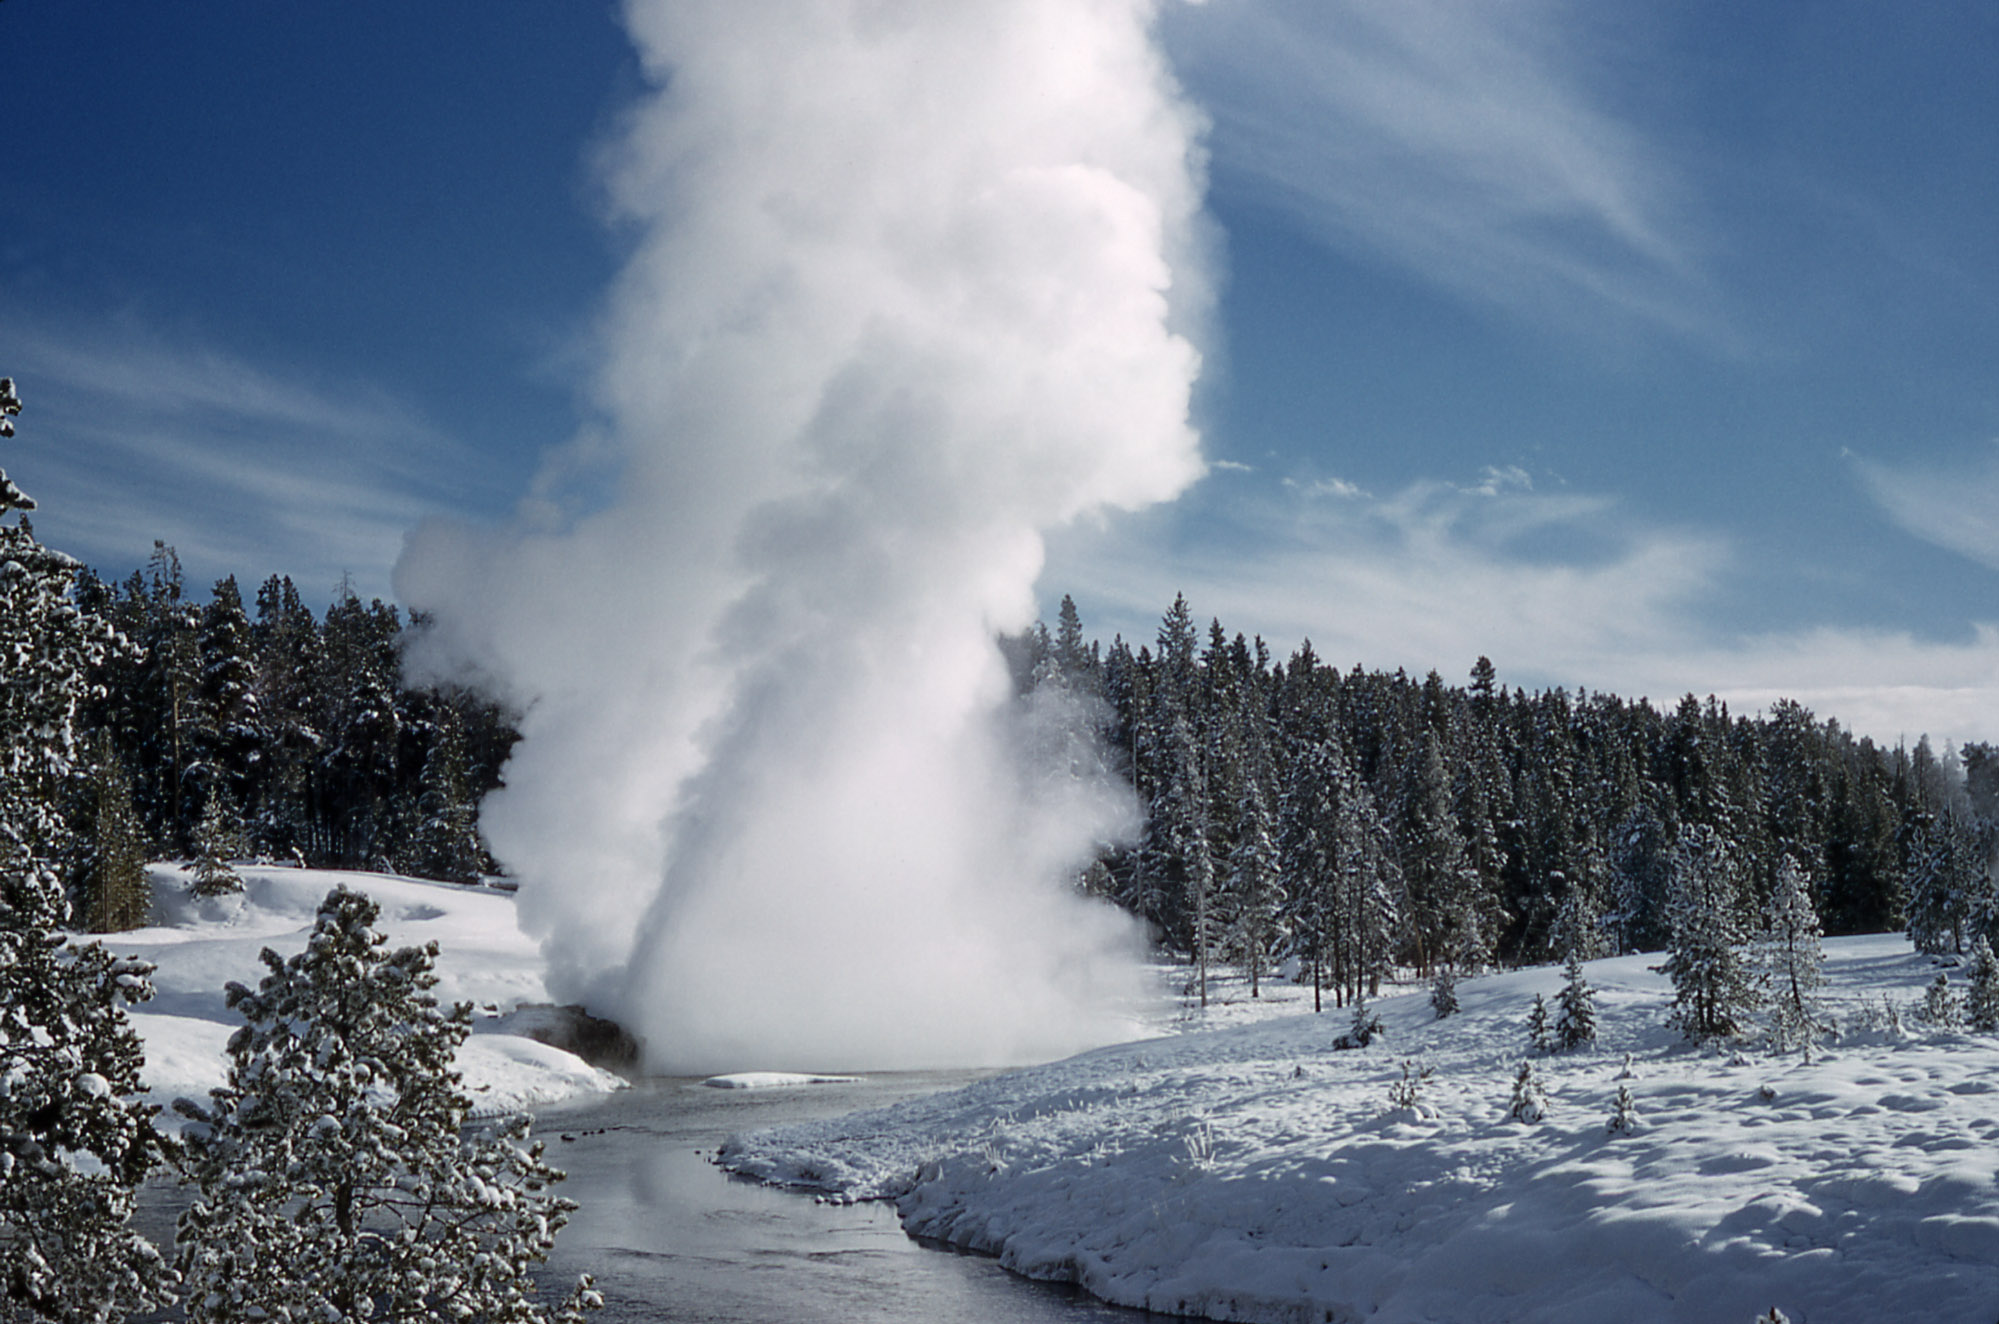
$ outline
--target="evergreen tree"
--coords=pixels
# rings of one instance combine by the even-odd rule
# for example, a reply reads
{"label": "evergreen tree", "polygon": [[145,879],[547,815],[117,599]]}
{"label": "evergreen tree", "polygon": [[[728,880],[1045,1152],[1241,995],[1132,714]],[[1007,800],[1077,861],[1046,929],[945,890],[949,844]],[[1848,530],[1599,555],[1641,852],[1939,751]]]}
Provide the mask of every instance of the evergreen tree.
{"label": "evergreen tree", "polygon": [[1512,1119],[1531,1124],[1543,1120],[1548,1112],[1548,1102],[1542,1082],[1532,1060],[1522,1060],[1513,1082],[1508,1114]]}
{"label": "evergreen tree", "polygon": [[476,882],[486,868],[486,854],[476,827],[476,806],[471,803],[465,787],[462,746],[452,725],[427,754],[418,788],[415,837],[407,870],[420,877],[465,883]]}
{"label": "evergreen tree", "polygon": [[253,681],[262,739],[252,797],[244,805],[246,823],[255,852],[275,856],[307,855],[317,859],[326,854],[315,809],[318,761],[324,745],[318,687],[321,647],[319,624],[289,579],[272,576],[257,594],[258,619],[251,629],[256,670]]}
{"label": "evergreen tree", "polygon": [[1620,1083],[1613,1101],[1612,1111],[1605,1129],[1610,1136],[1633,1134],[1639,1129],[1640,1120],[1634,1097],[1628,1085]]}
{"label": "evergreen tree", "polygon": [[1933,1026],[1944,1029],[1955,1027],[1961,1021],[1962,1007],[1960,1000],[1951,988],[1947,973],[1940,971],[1934,981],[1926,988],[1923,1006],[1920,1013],[1923,1020]]}
{"label": "evergreen tree", "polygon": [[1230,859],[1230,889],[1234,915],[1231,947],[1250,973],[1252,997],[1260,997],[1261,977],[1283,934],[1283,907],[1278,852],[1273,836],[1274,824],[1258,778],[1248,779],[1242,822]]}
{"label": "evergreen tree", "polygon": [[79,612],[71,596],[77,562],[36,542],[27,523],[0,527],[0,659],[6,659],[0,687],[0,870],[20,870],[30,865],[58,869],[71,844],[66,812],[70,779],[84,770],[81,717],[88,671],[104,656],[107,637]]}
{"label": "evergreen tree", "polygon": [[1666,917],[1669,907],[1673,834],[1652,804],[1649,794],[1628,811],[1616,830],[1611,855],[1611,868],[1615,896],[1614,907],[1607,917],[1622,950],[1653,950],[1665,945],[1670,938]]}
{"label": "evergreen tree", "polygon": [[1334,804],[1341,773],[1342,752],[1331,738],[1311,741],[1293,757],[1280,816],[1279,843],[1284,890],[1295,906],[1291,929],[1314,989],[1314,1012],[1322,1011],[1322,992],[1330,972],[1335,936],[1339,927],[1337,843]]}
{"label": "evergreen tree", "polygon": [[1436,1120],[1439,1115],[1438,1109],[1424,1099],[1424,1090],[1433,1073],[1432,1066],[1417,1064],[1413,1059],[1403,1059],[1400,1064],[1401,1078],[1390,1085],[1388,1099],[1391,1109],[1410,1111],[1425,1120]]}
{"label": "evergreen tree", "polygon": [[1968,935],[1990,911],[1990,883],[1983,851],[1964,816],[1949,810],[1924,815],[1913,835],[1907,872],[1907,932],[1918,950],[1930,953],[1963,953]]}
{"label": "evergreen tree", "polygon": [[1363,782],[1350,775],[1339,781],[1332,825],[1335,918],[1331,953],[1335,978],[1352,1000],[1378,991],[1380,979],[1390,964],[1399,918],[1400,875],[1391,839]]}
{"label": "evergreen tree", "polygon": [[1431,1003],[1437,1019],[1444,1019],[1460,1010],[1456,989],[1456,978],[1453,968],[1447,964],[1437,966],[1433,981]]}
{"label": "evergreen tree", "polygon": [[138,1080],[144,1049],[124,1014],[124,1005],[149,998],[151,965],[110,955],[99,945],[76,946],[57,932],[64,901],[53,871],[16,865],[0,872],[0,1298],[8,1318],[103,1322],[162,1305],[172,1275],[156,1249],[128,1226],[137,1188],[165,1153]]}
{"label": "evergreen tree", "polygon": [[196,762],[190,776],[199,784],[205,813],[208,800],[220,796],[233,805],[242,804],[251,787],[247,785],[262,738],[259,722],[251,630],[234,576],[216,582],[210,602],[200,610],[197,642],[201,661],[196,691],[195,739]]}
{"label": "evergreen tree", "polygon": [[1383,1025],[1379,1017],[1368,1004],[1364,993],[1357,993],[1353,1000],[1349,1031],[1335,1041],[1336,1048],[1344,1049],[1365,1048],[1383,1033]]}
{"label": "evergreen tree", "polygon": [[76,806],[70,816],[74,832],[71,874],[72,915],[86,930],[110,933],[140,927],[150,919],[151,894],[145,871],[146,855],[142,828],[132,804],[129,783],[117,754],[100,734],[93,747],[88,770],[76,783]]}
{"label": "evergreen tree", "polygon": [[125,752],[133,758],[141,808],[158,851],[178,857],[189,853],[202,804],[198,791],[207,777],[199,696],[201,676],[198,608],[187,599],[182,570],[175,549],[157,540],[144,577],[136,573],[127,585],[144,660],[137,678],[138,746]]}
{"label": "evergreen tree", "polygon": [[[1403,771],[1398,846],[1409,909],[1406,922],[1413,948],[1411,962],[1421,974],[1477,945],[1477,888],[1455,812],[1452,780],[1444,755],[1444,734],[1425,725],[1416,752]],[[1441,684],[1433,671],[1430,678],[1441,692]]]}
{"label": "evergreen tree", "polygon": [[1673,945],[1662,968],[1675,986],[1675,1021],[1690,1039],[1730,1038],[1740,1033],[1759,998],[1744,956],[1742,927],[1737,911],[1742,886],[1735,858],[1721,835],[1708,824],[1693,824],[1682,830],[1673,858],[1673,892],[1669,915]]}
{"label": "evergreen tree", "polygon": [[[233,983],[227,997],[247,1022],[229,1041],[230,1079],[205,1108],[183,1099],[188,1171],[200,1194],[180,1218],[177,1247],[191,1321],[497,1321],[538,1324],[552,1316],[536,1299],[530,1268],[544,1260],[572,1205],[547,1190],[560,1176],[527,1141],[525,1117],[467,1136],[470,1105],[451,1060],[469,1030],[469,1006],[442,1012],[431,993],[436,945],[384,952],[374,901],[341,887],[326,896],[305,951],[286,959],[265,950],[266,974],[256,992]],[[586,1279],[554,1317],[574,1321],[594,1299]]]}
{"label": "evergreen tree", "polygon": [[1050,646],[1050,657],[1056,677],[1068,689],[1095,692],[1098,686],[1098,661],[1095,646],[1086,643],[1079,614],[1072,598],[1065,593],[1059,608],[1057,627]]}
{"label": "evergreen tree", "polygon": [[1987,938],[1981,934],[1976,941],[1966,970],[1967,990],[1964,1009],[1966,1022],[1971,1029],[1983,1033],[1999,1032],[1999,963]]}
{"label": "evergreen tree", "polygon": [[322,817],[318,829],[332,860],[351,867],[386,869],[395,852],[398,762],[405,715],[398,702],[400,618],[396,608],[377,599],[364,606],[350,591],[328,609],[321,633],[318,687],[324,712],[318,728],[322,741],[314,773]]}
{"label": "evergreen tree", "polygon": [[1550,1032],[1550,1018],[1545,996],[1536,992],[1529,1016],[1527,1026],[1530,1048],[1537,1053],[1544,1053],[1550,1050],[1552,1042]]}
{"label": "evergreen tree", "polygon": [[218,788],[211,795],[196,835],[196,853],[190,890],[197,897],[214,897],[243,891],[243,883],[230,862],[241,853],[241,841],[226,801],[226,794]]}
{"label": "evergreen tree", "polygon": [[[143,1051],[123,1012],[124,1004],[150,997],[150,966],[66,941],[59,932],[69,908],[58,868],[73,851],[59,790],[79,759],[78,719],[87,669],[102,658],[102,639],[83,618],[71,595],[77,563],[40,545],[25,522],[0,528],[0,653],[6,668],[0,690],[0,1299],[9,1318],[102,1322],[159,1305],[170,1275],[158,1253],[128,1226],[135,1189],[163,1154],[138,1082]],[[10,380],[0,379],[0,435],[10,435],[21,404]],[[0,516],[35,504],[0,471]]]}
{"label": "evergreen tree", "polygon": [[1594,993],[1585,978],[1580,957],[1572,952],[1565,966],[1565,984],[1558,997],[1554,1030],[1556,1040],[1562,1050],[1571,1050],[1594,1042],[1597,1031]]}
{"label": "evergreen tree", "polygon": [[1794,857],[1786,853],[1780,864],[1771,897],[1764,947],[1763,973],[1772,1003],[1770,1033],[1773,1046],[1781,1053],[1797,1046],[1808,1053],[1828,1027],[1819,1004],[1818,991],[1822,984],[1822,931],[1810,898],[1809,879]]}

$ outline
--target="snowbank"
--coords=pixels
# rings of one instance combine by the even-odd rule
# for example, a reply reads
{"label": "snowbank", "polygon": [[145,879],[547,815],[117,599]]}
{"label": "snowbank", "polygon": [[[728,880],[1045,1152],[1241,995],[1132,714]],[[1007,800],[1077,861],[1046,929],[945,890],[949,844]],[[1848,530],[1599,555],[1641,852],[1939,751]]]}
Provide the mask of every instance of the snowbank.
{"label": "snowbank", "polygon": [[[380,926],[392,947],[439,941],[437,998],[443,1003],[472,1002],[476,1031],[522,1002],[547,1002],[539,949],[518,927],[510,894],[384,875],[239,865],[245,893],[206,901],[186,894],[187,870],[159,864],[149,870],[154,892],[153,924],[141,930],[93,937],[112,949],[154,962],[155,998],[128,1013],[146,1045],[145,1082],[166,1126],[176,1122],[169,1105],[178,1095],[199,1098],[226,1081],[226,1043],[242,1019],[226,1007],[224,989],[231,980],[255,987],[266,971],[258,956],[266,946],[285,956],[302,949],[324,895],[338,884],[368,894],[381,906]],[[619,1088],[623,1082],[568,1053],[515,1035],[475,1033],[458,1053],[457,1065],[480,1113],[496,1113]]]}
{"label": "snowbank", "polygon": [[[993,1254],[1026,1276],[1074,1280],[1109,1302],[1221,1319],[1283,1321],[1749,1321],[1773,1305],[1808,1324],[1905,1318],[1990,1323],[1999,1293],[1999,1040],[1921,1027],[1908,1017],[1934,967],[1895,936],[1829,942],[1827,1000],[1848,1033],[1818,1061],[1693,1050],[1665,1022],[1671,987],[1638,956],[1590,963],[1603,1029],[1596,1049],[1537,1058],[1551,1106],[1539,1125],[1508,1118],[1532,995],[1558,992],[1560,970],[1519,971],[1460,983],[1461,1014],[1436,1022],[1422,991],[1375,1003],[1388,1034],[1366,1050],[1333,1051],[1349,1014],[1333,1010],[1110,1048],[888,1109],[732,1139],[722,1161],[742,1173],[850,1198],[894,1198],[910,1233]],[[1408,1058],[1433,1070],[1418,1108],[1390,1109],[1388,1094]],[[1635,1134],[1606,1134],[1618,1087],[1629,1087],[1640,1116]],[[1884,997],[1903,1013],[1900,1031],[1883,1016]]]}
{"label": "snowbank", "polygon": [[749,1071],[712,1076],[700,1082],[705,1086],[727,1089],[755,1089],[790,1088],[820,1084],[856,1083],[861,1077],[841,1075],[823,1075],[767,1071]]}

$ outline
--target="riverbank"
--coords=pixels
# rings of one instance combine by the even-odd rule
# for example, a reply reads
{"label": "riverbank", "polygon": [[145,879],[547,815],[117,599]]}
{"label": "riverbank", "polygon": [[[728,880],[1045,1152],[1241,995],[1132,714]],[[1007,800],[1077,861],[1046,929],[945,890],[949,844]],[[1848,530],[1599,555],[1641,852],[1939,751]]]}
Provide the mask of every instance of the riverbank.
{"label": "riverbank", "polygon": [[[1691,1048],[1666,1021],[1672,990],[1644,956],[1590,963],[1603,1027],[1594,1049],[1533,1058],[1549,1101],[1545,1119],[1529,1124],[1508,1116],[1533,996],[1560,990],[1560,970],[1515,971],[1462,982],[1460,1014],[1437,1021],[1424,990],[1379,1001],[1385,1036],[1364,1050],[1335,1050],[1348,1013],[1301,1014],[1118,1046],[875,1111],[732,1138],[721,1158],[732,1171],[845,1199],[892,1199],[909,1233],[992,1255],[1027,1277],[1074,1281],[1107,1302],[1223,1320],[1748,1321],[1775,1305],[1800,1324],[1907,1317],[1988,1324],[1999,1287],[1999,1039],[1921,1025],[1911,1015],[1936,967],[1896,935],[1829,941],[1826,999],[1844,1034],[1816,1059]],[[1635,1126],[1615,1135],[1606,1127],[1621,1087],[1636,1107]],[[1390,1102],[1407,1064],[1420,1083],[1414,1107]]]}

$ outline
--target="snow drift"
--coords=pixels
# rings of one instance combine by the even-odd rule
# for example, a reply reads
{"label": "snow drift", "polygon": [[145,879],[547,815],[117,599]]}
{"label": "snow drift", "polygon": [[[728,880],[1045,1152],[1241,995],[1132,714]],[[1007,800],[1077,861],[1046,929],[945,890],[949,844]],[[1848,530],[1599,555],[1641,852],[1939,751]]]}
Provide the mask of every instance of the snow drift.
{"label": "snow drift", "polygon": [[[1544,1120],[1530,1125],[1510,1116],[1511,1078],[1527,1050],[1526,1017],[1535,992],[1553,999],[1563,976],[1549,968],[1461,982],[1461,1013],[1438,1022],[1423,992],[1377,1002],[1387,1035],[1363,1051],[1330,1047],[1349,1019],[1338,1011],[1105,1049],[889,1109],[731,1139],[723,1160],[738,1172],[854,1198],[895,1197],[909,1232],[995,1255],[1023,1275],[1073,1281],[1113,1303],[1226,1320],[1307,1321],[1745,1324],[1775,1306],[1801,1324],[1920,1318],[1938,1324],[1989,1324],[1999,1292],[1999,1040],[1914,1019],[1935,964],[1894,935],[1827,942],[1827,1005],[1844,1027],[1840,1043],[1816,1059],[1690,1047],[1665,1023],[1672,994],[1650,955],[1588,963],[1602,1020],[1596,1048],[1535,1058],[1549,1097]],[[1390,1101],[1406,1060],[1433,1069],[1414,1108]],[[1612,1135],[1606,1125],[1621,1087],[1636,1101],[1636,1129]]]}
{"label": "snow drift", "polygon": [[324,896],[337,885],[366,893],[382,907],[378,926],[393,947],[439,942],[436,996],[441,1004],[471,1003],[475,1032],[461,1046],[455,1063],[479,1113],[496,1115],[621,1088],[623,1081],[572,1054],[511,1032],[506,1013],[519,1004],[547,1001],[539,955],[516,923],[513,898],[482,889],[369,873],[238,864],[245,892],[203,900],[188,895],[189,867],[155,864],[149,870],[154,900],[152,922],[147,928],[87,938],[155,964],[154,997],[126,1013],[146,1046],[142,1078],[165,1126],[180,1124],[170,1105],[177,1096],[200,1100],[227,1081],[227,1040],[244,1024],[241,1015],[227,1006],[225,988],[233,980],[254,989],[267,972],[259,957],[266,947],[286,957],[303,948]]}

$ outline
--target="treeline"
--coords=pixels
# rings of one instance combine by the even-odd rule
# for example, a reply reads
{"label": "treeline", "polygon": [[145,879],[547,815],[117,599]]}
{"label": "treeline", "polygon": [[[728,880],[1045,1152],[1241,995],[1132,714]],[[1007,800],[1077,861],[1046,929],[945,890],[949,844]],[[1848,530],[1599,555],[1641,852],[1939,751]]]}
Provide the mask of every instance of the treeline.
{"label": "treeline", "polygon": [[494,786],[517,734],[503,708],[465,689],[405,685],[400,656],[409,629],[395,606],[342,591],[322,614],[314,613],[288,578],[271,576],[247,605],[233,577],[218,581],[204,602],[189,594],[174,550],[158,544],[148,566],[116,586],[79,569],[73,598],[85,633],[100,642],[84,673],[85,695],[77,713],[82,773],[72,779],[68,817],[85,854],[73,864],[81,911],[108,929],[124,918],[96,886],[98,855],[117,846],[103,819],[122,822],[134,848],[151,858],[260,856],[320,866],[391,870],[421,877],[465,881],[495,869],[477,830],[477,803]]}
{"label": "treeline", "polygon": [[1053,689],[1071,698],[1147,811],[1140,839],[1104,851],[1087,885],[1147,920],[1163,941],[1201,963],[1226,958],[1259,975],[1282,959],[1297,957],[1344,995],[1372,986],[1393,966],[1418,974],[1667,946],[1675,862],[1694,835],[1724,841],[1734,862],[1726,904],[1749,921],[1766,911],[1784,859],[1795,861],[1829,933],[1885,931],[1906,925],[1926,950],[1961,949],[1999,920],[1991,868],[1999,806],[1999,750],[1981,743],[1939,758],[1927,742],[1885,749],[1787,700],[1752,718],[1689,694],[1668,712],[1606,694],[1508,689],[1481,656],[1464,684],[1327,665],[1307,642],[1287,660],[1213,621],[1203,641],[1184,597],[1175,599],[1150,646],[1086,641],[1073,602],[1065,598],[1058,623],[1004,641],[1021,695]]}

